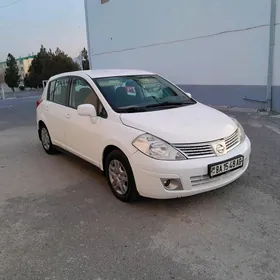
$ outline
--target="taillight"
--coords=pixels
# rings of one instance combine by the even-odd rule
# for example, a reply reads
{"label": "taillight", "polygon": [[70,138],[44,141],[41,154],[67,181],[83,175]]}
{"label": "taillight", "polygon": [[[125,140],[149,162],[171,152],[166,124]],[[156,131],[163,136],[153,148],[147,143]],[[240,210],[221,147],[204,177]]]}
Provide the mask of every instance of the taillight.
{"label": "taillight", "polygon": [[36,101],[36,109],[38,107],[43,100],[41,97],[40,99]]}

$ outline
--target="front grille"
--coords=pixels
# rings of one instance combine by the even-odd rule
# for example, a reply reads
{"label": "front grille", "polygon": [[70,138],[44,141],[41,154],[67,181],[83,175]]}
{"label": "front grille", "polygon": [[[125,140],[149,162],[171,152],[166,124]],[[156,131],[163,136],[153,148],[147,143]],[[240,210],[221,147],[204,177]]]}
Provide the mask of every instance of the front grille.
{"label": "front grille", "polygon": [[[190,159],[198,158],[202,158],[216,156],[216,154],[212,146],[212,144],[216,143],[220,140],[216,141],[204,143],[192,144],[173,144],[174,147],[185,155]],[[231,150],[235,147],[240,143],[239,135],[238,134],[238,130],[237,130],[231,135],[223,139],[220,139],[221,143],[222,141],[226,147],[227,152]]]}
{"label": "front grille", "polygon": [[174,144],[173,146],[184,154],[189,158],[197,158],[214,156],[216,155],[213,149],[211,144]]}
{"label": "front grille", "polygon": [[238,130],[236,130],[232,135],[226,138],[225,137],[225,142],[227,150],[228,151],[232,149],[239,144],[240,141],[238,133]]}
{"label": "front grille", "polygon": [[217,178],[211,178],[207,175],[204,175],[200,176],[194,176],[190,178],[192,187],[193,187],[209,183],[215,180]]}

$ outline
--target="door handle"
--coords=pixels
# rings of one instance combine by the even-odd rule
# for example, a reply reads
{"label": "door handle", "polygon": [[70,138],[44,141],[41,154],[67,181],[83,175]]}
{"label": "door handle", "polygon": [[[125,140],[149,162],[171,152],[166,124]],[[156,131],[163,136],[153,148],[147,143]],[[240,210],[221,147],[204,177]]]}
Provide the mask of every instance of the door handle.
{"label": "door handle", "polygon": [[66,113],[65,116],[68,120],[69,119],[71,118],[71,115],[68,113]]}

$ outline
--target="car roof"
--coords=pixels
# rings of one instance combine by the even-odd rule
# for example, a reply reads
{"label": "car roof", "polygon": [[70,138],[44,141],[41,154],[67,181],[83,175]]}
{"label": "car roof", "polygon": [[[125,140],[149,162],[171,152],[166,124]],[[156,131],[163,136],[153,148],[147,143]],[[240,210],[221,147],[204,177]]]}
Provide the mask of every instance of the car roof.
{"label": "car roof", "polygon": [[50,80],[51,80],[66,76],[80,76],[87,75],[91,77],[92,78],[97,78],[108,77],[121,76],[140,75],[151,75],[156,74],[151,72],[143,70],[129,69],[98,69],[94,70],[87,70],[79,71],[67,72],[56,75],[50,78]]}

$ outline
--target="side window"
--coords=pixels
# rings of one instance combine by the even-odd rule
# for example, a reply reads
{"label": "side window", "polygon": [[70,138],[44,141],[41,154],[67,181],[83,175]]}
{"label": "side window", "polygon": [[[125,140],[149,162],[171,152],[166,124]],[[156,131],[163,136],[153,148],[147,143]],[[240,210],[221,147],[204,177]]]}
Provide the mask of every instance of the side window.
{"label": "side window", "polygon": [[72,83],[70,94],[70,107],[74,108],[75,110],[79,105],[86,104],[93,104],[98,112],[98,98],[97,96],[91,87],[85,80],[78,78],[73,78]]}
{"label": "side window", "polygon": [[56,81],[54,80],[55,81],[51,81],[49,84],[48,89],[47,100],[53,101],[53,96],[55,88],[55,85]]}
{"label": "side window", "polygon": [[69,78],[61,78],[56,80],[55,87],[53,93],[53,102],[63,105],[67,105],[67,93],[69,81]]}

